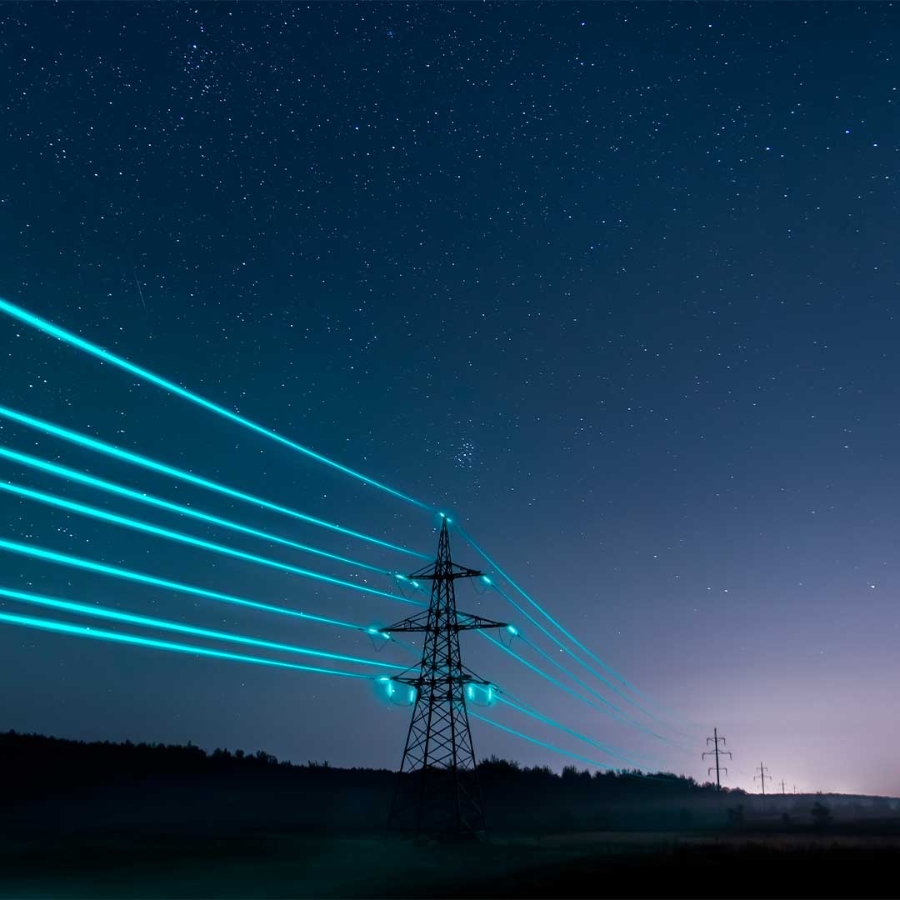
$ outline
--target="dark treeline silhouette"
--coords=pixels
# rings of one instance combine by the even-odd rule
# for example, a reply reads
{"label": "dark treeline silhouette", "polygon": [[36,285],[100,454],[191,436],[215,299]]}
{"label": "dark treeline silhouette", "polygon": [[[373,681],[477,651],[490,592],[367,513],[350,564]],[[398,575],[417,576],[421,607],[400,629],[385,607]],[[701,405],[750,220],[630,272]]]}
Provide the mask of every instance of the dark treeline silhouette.
{"label": "dark treeline silhouette", "polygon": [[[0,734],[0,754],[5,772],[15,773],[6,792],[7,801],[19,805],[21,814],[37,823],[49,818],[69,823],[71,829],[163,823],[236,825],[247,827],[270,825],[298,828],[370,829],[383,827],[398,775],[389,769],[335,768],[320,760],[297,765],[262,751],[250,753],[220,749],[209,752],[197,746],[79,741],[11,732]],[[637,772],[588,773],[569,765],[560,774],[547,767],[524,768],[517,763],[493,757],[479,764],[479,774],[492,826],[513,829],[584,827],[606,827],[626,820],[635,826],[673,827],[686,822],[685,807],[714,792],[712,787],[675,775],[644,776]]]}
{"label": "dark treeline silhouette", "polygon": [[[209,830],[268,828],[331,830],[367,830],[383,828],[397,779],[396,773],[387,769],[339,768],[320,760],[297,765],[262,751],[250,753],[220,749],[208,752],[196,746],[78,741],[11,732],[0,734],[0,758],[7,776],[2,805],[15,809],[17,825],[81,830],[143,828]],[[571,830],[674,830],[730,827],[737,829],[767,816],[781,827],[813,823],[811,797],[759,798],[739,790],[716,792],[714,785],[671,774],[645,775],[635,771],[589,773],[570,765],[556,773],[548,767],[524,767],[515,762],[492,757],[478,764],[490,829],[510,831]],[[854,813],[893,815],[896,802],[880,798],[844,798],[841,803],[855,802]],[[836,801],[828,799],[829,815],[818,813],[819,827],[829,826]]]}
{"label": "dark treeline silhouette", "polygon": [[[261,750],[254,753],[221,749],[208,752],[190,743],[186,745],[99,741],[89,742],[8,731],[0,734],[0,753],[5,761],[22,774],[31,772],[56,779],[86,783],[122,776],[142,777],[164,775],[192,775],[218,773],[258,772],[276,767],[297,771],[329,769],[328,762],[309,761],[306,765],[297,765],[287,761],[280,761],[273,755]],[[348,771],[376,771],[354,769]]]}
{"label": "dark treeline silhouette", "polygon": [[[69,784],[93,784],[125,778],[227,774],[241,775],[277,772],[283,777],[358,781],[367,778],[379,782],[395,778],[392,770],[363,768],[346,769],[331,767],[328,761],[309,761],[305,764],[296,764],[261,750],[251,753],[240,750],[217,749],[209,752],[190,743],[186,745],[101,741],[89,742],[8,731],[0,734],[0,755],[6,768],[17,773],[17,785],[21,790],[31,778]],[[697,792],[709,793],[715,789],[711,784],[699,785],[691,778],[663,773],[648,776],[637,770],[590,773],[567,765],[560,774],[547,766],[523,767],[516,762],[493,756],[479,764],[479,774],[483,783],[543,791],[576,791],[591,795],[685,796]]]}

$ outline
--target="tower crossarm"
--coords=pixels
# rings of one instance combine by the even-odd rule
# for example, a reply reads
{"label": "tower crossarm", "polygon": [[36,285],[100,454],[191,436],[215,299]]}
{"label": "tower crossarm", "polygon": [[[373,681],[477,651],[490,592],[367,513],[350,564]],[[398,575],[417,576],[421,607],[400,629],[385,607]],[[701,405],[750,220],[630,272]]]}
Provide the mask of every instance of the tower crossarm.
{"label": "tower crossarm", "polygon": [[[429,676],[420,674],[414,675],[401,674],[393,677],[389,680],[396,682],[406,684],[415,687],[420,687],[424,684],[429,684],[432,680],[437,681],[446,681],[446,678],[437,678],[433,679]],[[467,674],[457,680],[460,684],[467,685],[477,685],[483,687],[489,687],[497,691],[496,687],[493,683],[473,674]]]}
{"label": "tower crossarm", "polygon": [[457,626],[457,630],[484,630],[496,628],[507,628],[509,623],[500,622],[488,619],[477,615],[464,613],[458,613]]}
{"label": "tower crossarm", "polygon": [[443,567],[436,566],[432,564],[405,577],[410,581],[429,580],[451,580],[468,577],[482,577],[486,574],[479,570],[472,569],[453,563]]}
{"label": "tower crossarm", "polygon": [[716,751],[713,750],[702,753],[702,758],[710,757],[718,755],[719,756],[723,756],[727,755],[729,758],[733,759],[731,751],[720,750]]}
{"label": "tower crossarm", "polygon": [[[434,628],[433,618],[430,619],[428,610],[378,630],[381,634],[428,632]],[[448,627],[456,631],[479,630],[508,627],[508,623],[499,622],[476,615],[458,612],[455,623],[450,623]]]}
{"label": "tower crossarm", "polygon": [[429,613],[427,610],[420,613],[402,620],[384,628],[378,629],[380,633],[387,635],[397,632],[413,633],[416,632],[427,632],[429,629]]}

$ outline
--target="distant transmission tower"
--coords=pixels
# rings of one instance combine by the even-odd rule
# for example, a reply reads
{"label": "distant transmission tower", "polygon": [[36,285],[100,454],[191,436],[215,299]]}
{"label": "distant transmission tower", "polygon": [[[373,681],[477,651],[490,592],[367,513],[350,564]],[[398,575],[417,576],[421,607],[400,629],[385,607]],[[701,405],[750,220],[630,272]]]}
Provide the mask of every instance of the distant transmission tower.
{"label": "distant transmission tower", "polygon": [[760,775],[754,775],[754,782],[758,779],[760,780],[762,795],[765,796],[765,781],[767,778],[771,781],[771,776],[767,774],[768,770],[761,762],[757,770]]}
{"label": "distant transmission tower", "polygon": [[[719,749],[719,743],[725,745],[725,736],[718,736],[716,727],[714,729],[714,736],[711,738],[707,738],[707,745],[712,743],[714,750],[704,752],[701,757],[705,759],[708,756],[715,756],[715,765],[717,790],[721,790],[720,777],[720,766],[719,757],[727,754],[730,760],[733,757],[730,751]],[[712,773],[713,767],[708,768],[708,774]],[[722,767],[727,775],[728,771],[726,767]]]}
{"label": "distant transmission tower", "polygon": [[457,612],[454,583],[457,578],[482,577],[482,572],[455,565],[451,559],[447,517],[443,517],[435,565],[409,575],[410,580],[432,580],[430,609],[381,630],[385,633],[420,632],[425,634],[420,668],[417,675],[410,669],[393,679],[416,688],[416,697],[390,816],[390,826],[446,837],[476,835],[484,831],[484,812],[466,706],[466,694],[471,697],[476,685],[489,692],[491,685],[464,667],[460,659],[459,631],[507,627],[505,623]]}

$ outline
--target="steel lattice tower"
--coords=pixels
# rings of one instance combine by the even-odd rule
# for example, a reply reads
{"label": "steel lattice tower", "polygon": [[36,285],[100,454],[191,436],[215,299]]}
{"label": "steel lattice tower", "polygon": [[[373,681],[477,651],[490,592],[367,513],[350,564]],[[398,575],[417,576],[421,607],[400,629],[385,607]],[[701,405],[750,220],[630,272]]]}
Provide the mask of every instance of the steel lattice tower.
{"label": "steel lattice tower", "polygon": [[448,521],[444,516],[435,564],[410,575],[411,580],[432,580],[429,610],[382,629],[384,633],[424,632],[423,652],[418,675],[410,669],[393,679],[416,688],[416,698],[390,815],[390,826],[443,837],[477,835],[484,830],[484,813],[466,705],[466,693],[479,686],[490,690],[490,684],[470,672],[461,662],[459,631],[506,627],[506,624],[457,611],[454,584],[457,579],[483,576],[482,572],[456,565],[451,560]]}
{"label": "steel lattice tower", "polygon": [[720,770],[724,770],[727,776],[728,772],[728,768],[720,765],[720,756],[728,755],[729,759],[733,759],[731,752],[726,750],[719,750],[719,744],[725,745],[725,737],[717,734],[717,728],[714,728],[714,736],[711,738],[707,738],[707,745],[711,744],[715,747],[713,751],[706,751],[702,753],[702,760],[709,756],[715,756],[715,767],[708,768],[708,775],[711,775],[713,768],[715,768],[717,778],[716,785],[718,791],[721,791]]}

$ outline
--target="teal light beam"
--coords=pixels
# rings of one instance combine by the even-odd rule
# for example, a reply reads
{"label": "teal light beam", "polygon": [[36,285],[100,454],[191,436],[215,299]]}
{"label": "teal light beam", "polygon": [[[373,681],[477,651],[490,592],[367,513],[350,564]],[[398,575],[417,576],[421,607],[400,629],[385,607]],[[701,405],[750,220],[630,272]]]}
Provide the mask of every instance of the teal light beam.
{"label": "teal light beam", "polygon": [[259,639],[227,632],[205,629],[171,621],[127,613],[100,605],[87,604],[0,587],[0,596],[16,601],[76,614],[178,633],[230,643],[239,643],[274,651],[313,656],[335,661],[386,668],[397,668],[394,664]]}
{"label": "teal light beam", "polygon": [[99,440],[12,409],[0,404],[0,416],[74,444],[100,453],[236,499],[298,519],[307,523],[394,551],[429,561],[431,556],[361,533],[237,490],[129,451],[124,450]]}
{"label": "teal light beam", "polygon": [[[694,752],[667,737],[658,733],[618,708],[614,706],[612,707],[620,714],[623,720],[636,727],[643,732],[683,752],[692,753]],[[584,684],[582,680],[570,672],[549,654],[524,635],[520,635],[523,641],[542,657],[560,668],[570,677],[579,683]],[[586,689],[596,696],[600,696],[585,684]]]}
{"label": "teal light beam", "polygon": [[95,507],[79,503],[9,482],[0,482],[0,490],[72,512],[203,549],[314,580],[411,605],[423,606],[421,602],[409,599],[374,588],[337,578],[315,571],[296,567],[267,558],[254,555],[182,533],[159,527],[143,521],[108,512]]}
{"label": "teal light beam", "polygon": [[[639,730],[672,746],[685,752],[689,751],[629,716],[601,695],[594,691],[539,647],[531,642],[517,629],[515,633],[530,646],[548,660],[558,666],[569,677],[573,678],[610,709],[600,706],[536,666],[495,638],[484,632],[479,632],[486,639],[514,658],[519,662],[562,690],[601,712],[611,716],[618,721],[622,721],[634,726]],[[507,696],[513,696],[506,691]],[[522,705],[528,705],[519,700]]]}
{"label": "teal light beam", "polygon": [[[458,530],[469,544],[526,600],[576,646],[584,652],[613,677],[619,680],[623,686],[631,687],[629,683],[623,676],[607,665],[604,661],[597,657],[563,627],[499,566],[496,561],[459,525]],[[607,681],[608,686],[614,689],[613,685]],[[549,632],[544,629],[545,633],[552,637]],[[509,596],[504,595],[508,601]],[[637,689],[631,688],[637,693]],[[558,639],[553,638],[558,643]]]}
{"label": "teal light beam", "polygon": [[[656,716],[620,690],[611,682],[576,654],[493,581],[488,578],[488,583],[515,608],[570,657],[589,672],[618,696],[654,721],[659,722],[685,738],[691,739],[674,726]],[[638,722],[586,685],[584,681],[555,660],[530,640],[524,639],[531,647],[602,701],[608,704],[627,720],[636,726],[664,742],[676,747],[683,752],[692,752],[650,729]],[[493,565],[493,561],[465,534],[467,540]],[[512,582],[502,571],[498,569],[508,581]]]}
{"label": "teal light beam", "polygon": [[258,602],[235,596],[163,579],[126,569],[111,566],[79,557],[61,553],[33,545],[0,539],[0,549],[49,562],[119,578],[128,581],[136,582],[231,604],[292,617],[316,623],[362,631],[371,634],[372,630],[360,625],[287,608]]}
{"label": "teal light beam", "polygon": [[87,626],[76,625],[55,620],[18,615],[0,612],[0,621],[15,625],[98,640],[127,644],[181,653],[243,662],[284,669],[368,680],[373,680],[374,676],[251,656],[138,636],[119,632],[111,632]]}
{"label": "teal light beam", "polygon": [[[621,698],[651,718],[656,718],[634,700],[617,688],[612,682],[583,660],[568,647],[497,584],[491,580],[491,586],[521,614],[525,617],[570,657]],[[571,677],[581,681],[566,669],[561,667]],[[530,646],[536,646],[529,641]],[[486,555],[486,559],[490,560]]]}
{"label": "teal light beam", "polygon": [[[467,542],[524,598],[577,647],[624,686],[648,702],[653,701],[621,675],[588,649],[559,623],[499,566],[475,540],[459,525],[458,530]],[[504,592],[498,588],[499,592],[518,610],[525,615],[568,654],[588,670],[622,698],[633,705],[647,716],[660,722],[685,738],[690,739],[689,735],[654,714],[629,697],[585,663],[545,628],[530,616]]]}
{"label": "teal light beam", "polygon": [[[315,666],[311,666],[229,652],[168,641],[164,641],[120,632],[115,632],[54,620],[0,612],[0,622],[29,628],[85,638],[180,653],[188,655],[242,662],[275,668],[373,681],[375,676]],[[610,769],[606,764],[594,761],[528,736],[470,711],[469,715],[521,738],[551,750],[580,760],[601,768]]]}
{"label": "teal light beam", "polygon": [[243,533],[297,550],[330,559],[350,566],[387,575],[396,574],[384,569],[277,536],[179,504],[173,503],[158,497],[133,490],[116,483],[95,477],[70,468],[0,446],[0,456],[13,461],[67,480],[92,487],[148,505],[163,509],[221,527]]}
{"label": "teal light beam", "polygon": [[148,382],[214,413],[292,449],[318,462],[424,510],[432,510],[428,505],[340,463],[335,461],[194,393],[115,354],[0,297],[0,311],[57,339]]}
{"label": "teal light beam", "polygon": [[[570,687],[530,662],[497,639],[482,631],[477,632],[526,667],[561,689],[597,710],[617,718],[610,709],[622,715],[620,710],[599,694],[596,694],[605,706],[600,706],[582,695]],[[566,668],[562,667],[564,672],[572,677]]]}
{"label": "teal light beam", "polygon": [[616,771],[615,767],[580,755],[515,730],[496,721],[470,710],[468,713],[469,717],[477,719],[503,731],[536,745],[560,754],[608,771]]}
{"label": "teal light beam", "polygon": [[[568,728],[540,713],[535,708],[514,697],[507,689],[497,686],[504,695],[527,709],[518,710],[524,714],[535,717],[542,721],[602,750],[613,756],[631,764],[635,764],[633,760],[623,756],[612,748],[587,736]],[[556,686],[597,710],[609,714],[609,711],[579,694],[567,685],[537,667],[495,638],[483,631],[478,631],[480,635],[524,665]],[[625,720],[643,729],[640,723],[635,723],[600,695],[600,700],[622,715]],[[513,705],[501,696],[497,696],[500,701]]]}
{"label": "teal light beam", "polygon": [[600,750],[610,756],[637,768],[641,768],[635,761],[627,757],[605,744],[580,733],[541,713],[533,707],[516,700],[505,691],[506,697],[501,694],[497,697],[498,701],[503,703],[522,714],[528,716],[565,733]]}

